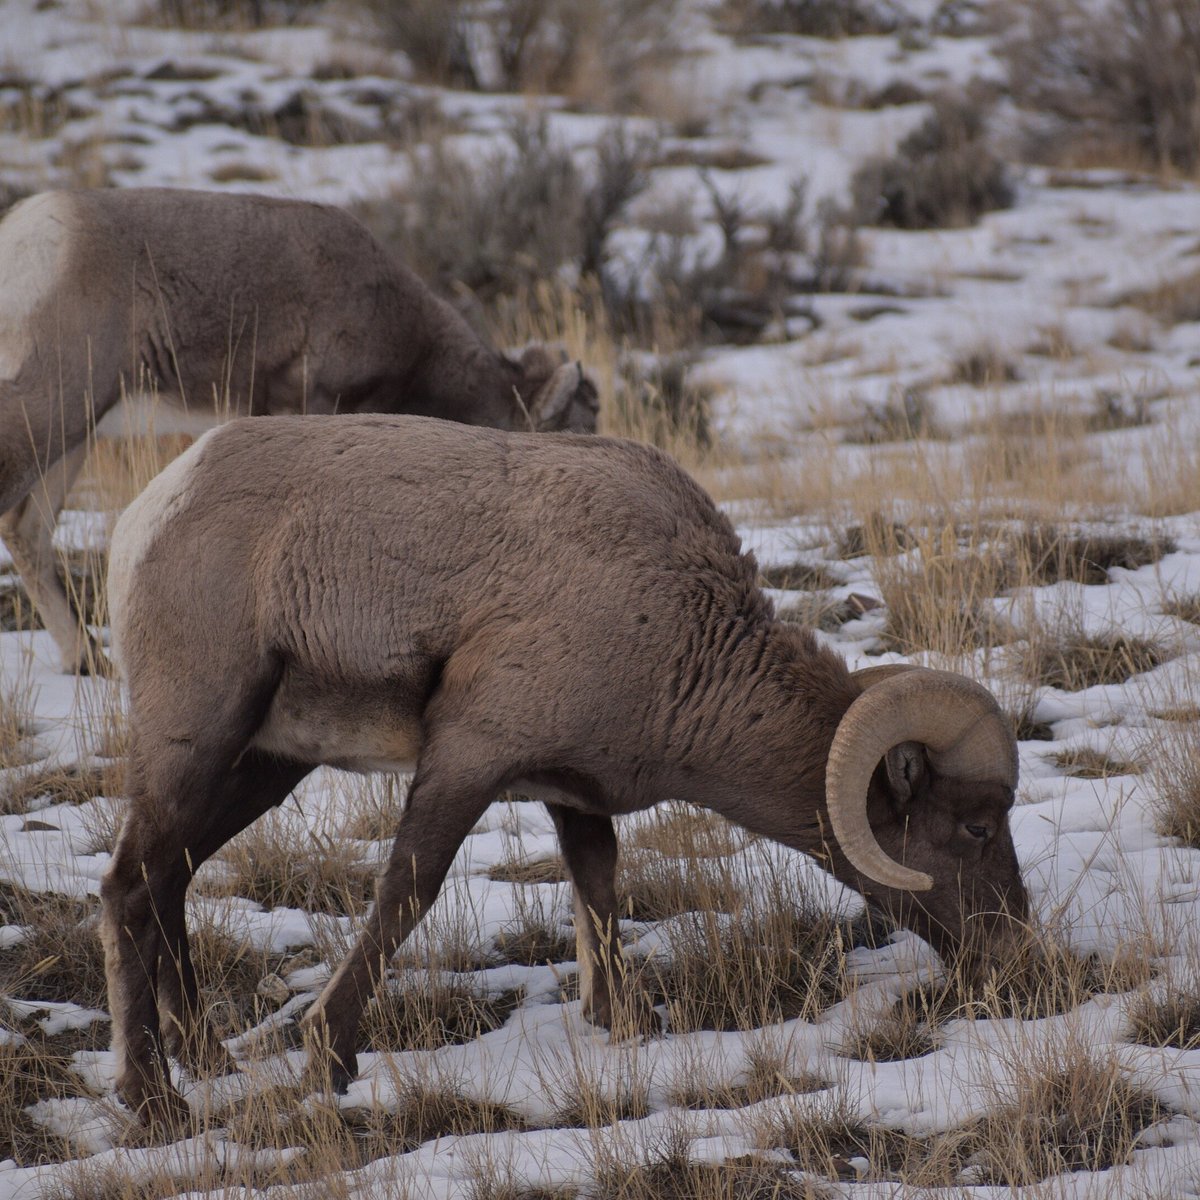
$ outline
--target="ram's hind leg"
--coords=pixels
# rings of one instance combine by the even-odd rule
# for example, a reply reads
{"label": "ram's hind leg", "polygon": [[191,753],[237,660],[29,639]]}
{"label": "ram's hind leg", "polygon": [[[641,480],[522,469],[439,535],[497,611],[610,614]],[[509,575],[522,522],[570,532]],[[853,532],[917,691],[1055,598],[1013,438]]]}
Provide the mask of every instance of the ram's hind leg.
{"label": "ram's hind leg", "polygon": [[584,1017],[620,1036],[658,1031],[661,1023],[644,993],[627,976],[627,967],[620,945],[615,877],[618,855],[618,844],[612,820],[607,816],[588,814],[563,805],[546,804],[555,824],[564,861],[573,885],[574,915]]}
{"label": "ram's hind leg", "polygon": [[[183,928],[183,898],[196,858],[212,854],[240,819],[243,825],[263,810],[261,798],[249,799],[250,811],[234,816],[230,808],[248,798],[237,767],[264,715],[279,679],[279,665],[265,662],[247,671],[245,647],[225,646],[227,654],[189,663],[190,675],[136,663],[132,679],[132,736],[127,770],[130,800],[120,839],[102,883],[102,922],[114,1046],[118,1059],[117,1091],[143,1118],[177,1121],[188,1109],[167,1078],[157,996],[163,984],[166,1005],[183,1029],[188,1023],[184,1008],[195,1009],[194,979]],[[178,986],[167,978],[179,956]]]}
{"label": "ram's hind leg", "polygon": [[235,1064],[201,1009],[196,975],[192,961],[184,916],[185,895],[190,879],[199,866],[267,810],[282,803],[309,771],[309,766],[277,759],[252,749],[246,752],[235,767],[205,832],[177,860],[158,915],[165,950],[157,975],[158,1008],[165,1051],[195,1075],[224,1075],[235,1069]]}

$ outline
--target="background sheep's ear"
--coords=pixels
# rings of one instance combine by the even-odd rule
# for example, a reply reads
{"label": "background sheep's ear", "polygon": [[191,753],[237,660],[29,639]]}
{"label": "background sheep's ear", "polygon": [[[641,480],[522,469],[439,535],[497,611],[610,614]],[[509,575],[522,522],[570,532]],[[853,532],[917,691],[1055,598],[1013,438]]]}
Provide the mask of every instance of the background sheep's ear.
{"label": "background sheep's ear", "polygon": [[565,361],[565,355],[553,353],[543,345],[536,345],[525,348],[519,359],[519,366],[529,391],[536,392]]}
{"label": "background sheep's ear", "polygon": [[897,808],[903,809],[923,783],[927,770],[925,749],[919,742],[907,741],[894,746],[885,757],[886,772],[893,802]]}
{"label": "background sheep's ear", "polygon": [[581,366],[577,362],[560,365],[550,378],[535,394],[530,409],[535,427],[540,430],[555,429],[563,426],[563,419],[569,408],[577,398],[586,401],[589,388],[594,394],[594,389],[583,373]]}

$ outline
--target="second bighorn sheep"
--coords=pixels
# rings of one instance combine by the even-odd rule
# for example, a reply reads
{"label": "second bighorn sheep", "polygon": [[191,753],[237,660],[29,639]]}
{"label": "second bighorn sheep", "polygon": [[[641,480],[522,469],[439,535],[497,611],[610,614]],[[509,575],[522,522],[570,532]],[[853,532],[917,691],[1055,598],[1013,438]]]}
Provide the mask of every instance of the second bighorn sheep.
{"label": "second bighorn sheep", "polygon": [[184,919],[184,894],[197,867],[322,763],[360,770],[416,770],[366,928],[307,1015],[317,1075],[342,1085],[355,1074],[358,1020],[385,964],[433,901],[461,843],[497,794],[511,786],[549,805],[573,887],[585,1010],[599,1025],[636,1017],[621,989],[614,817],[682,797],[793,848],[819,856],[832,872],[943,949],[1002,956],[1015,944],[1029,907],[1007,821],[1017,779],[1016,740],[988,690],[957,674],[881,667],[854,675],[807,630],[777,620],[732,527],[703,491],[664,454],[628,441],[499,433],[409,417],[361,417],[235,421],[208,434],[157,477],[119,520],[112,544],[108,591],[116,654],[129,683],[129,808],[103,887],[102,927],[121,1096],[146,1118],[180,1116],[187,1108],[161,1070],[164,1051],[199,1069],[230,1068],[230,1057],[201,1018]]}
{"label": "second bighorn sheep", "polygon": [[47,192],[17,204],[0,223],[0,533],[69,671],[96,660],[55,572],[51,539],[59,511],[84,458],[90,433],[127,390],[152,387],[210,425],[216,409],[231,414],[405,412],[506,429],[595,431],[597,391],[580,369],[535,346],[514,362],[485,344],[459,315],[406,267],[392,259],[357,220],[337,208],[267,197],[166,189]]}

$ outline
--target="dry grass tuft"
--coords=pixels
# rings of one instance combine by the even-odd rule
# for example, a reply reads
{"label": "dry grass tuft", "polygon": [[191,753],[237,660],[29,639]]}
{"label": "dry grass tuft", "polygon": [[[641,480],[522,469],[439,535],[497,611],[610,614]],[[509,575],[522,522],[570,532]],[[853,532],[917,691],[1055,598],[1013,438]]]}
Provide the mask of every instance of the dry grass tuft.
{"label": "dry grass tuft", "polygon": [[107,1028],[99,1023],[85,1032],[50,1037],[31,1019],[21,1019],[0,999],[0,1024],[12,1032],[0,1040],[0,1129],[5,1130],[4,1154],[21,1166],[63,1161],[72,1149],[66,1140],[33,1119],[27,1109],[39,1101],[87,1095],[88,1091],[80,1076],[72,1070],[74,1051],[83,1048],[96,1048],[96,1041],[107,1037]]}
{"label": "dry grass tuft", "polygon": [[899,554],[914,547],[917,543],[917,539],[908,527],[899,521],[889,520],[881,512],[871,512],[859,523],[843,529],[835,541],[834,551],[837,558],[846,559],[870,555],[877,557]]}
{"label": "dry grass tuft", "polygon": [[[847,937],[844,927],[827,917],[808,913],[782,903],[728,915],[708,910],[684,914],[672,924],[669,963],[653,957],[647,961],[642,978],[655,1001],[667,1004],[671,1030],[748,1030],[802,1016],[810,1019],[845,995],[844,959]],[[776,891],[775,901],[784,897]]]}
{"label": "dry grass tuft", "polygon": [[1120,633],[1088,634],[1071,622],[1064,622],[1056,628],[1044,627],[1032,631],[1029,641],[1020,646],[1017,652],[1018,669],[1031,682],[1070,691],[1078,691],[1095,686],[1122,683],[1133,676],[1153,669],[1173,656],[1168,649],[1150,640]]}
{"label": "dry grass tuft", "polygon": [[1142,1045],[1175,1047],[1188,1050],[1200,1049],[1200,992],[1191,991],[1174,991],[1159,997],[1145,996],[1131,1007],[1129,1014],[1130,1034],[1133,1041]]}
{"label": "dry grass tuft", "polygon": [[286,815],[271,813],[259,819],[224,847],[217,858],[198,872],[197,889],[204,894],[242,897],[257,902],[267,909],[286,907],[345,915],[362,914],[373,898],[377,866],[362,862],[363,846],[341,836],[320,835],[288,822]]}
{"label": "dry grass tuft", "polygon": [[827,569],[819,565],[801,562],[759,568],[760,586],[785,590],[819,591],[831,589],[839,584],[840,580]]}
{"label": "dry grass tuft", "polygon": [[[837,1181],[900,1180],[914,1184],[934,1182],[929,1166],[930,1151],[928,1142],[882,1125],[867,1123],[843,1105],[835,1101],[798,1105],[795,1111],[777,1118],[760,1133],[760,1144],[765,1148],[783,1148],[790,1152],[801,1169]],[[865,1170],[857,1160],[863,1159],[868,1163]]]}
{"label": "dry grass tuft", "polygon": [[1141,774],[1143,768],[1139,763],[1111,758],[1103,752],[1089,747],[1083,746],[1070,748],[1056,754],[1053,759],[1054,764],[1065,774],[1076,778],[1091,779],[1100,779],[1116,776]]}
{"label": "dry grass tuft", "polygon": [[1152,757],[1154,786],[1151,792],[1151,804],[1157,831],[1163,836],[1177,838],[1186,845],[1200,848],[1200,734],[1194,724],[1171,724],[1158,740]]}
{"label": "dry grass tuft", "polygon": [[984,342],[965,352],[952,363],[949,378],[951,383],[959,383],[978,388],[984,388],[1017,381],[1020,377],[1018,368],[1000,349],[990,342]]}
{"label": "dry grass tuft", "polygon": [[96,899],[79,900],[49,892],[35,893],[13,884],[0,884],[0,924],[23,926],[28,931],[22,940],[0,949],[0,996],[39,1001],[74,1002],[89,1008],[104,1008],[107,1001],[102,949],[97,932],[99,905]]}
{"label": "dry grass tuft", "polygon": [[982,981],[967,977],[960,968],[953,968],[945,982],[914,989],[896,1004],[896,1016],[907,1019],[910,1011],[932,1030],[950,1020],[1035,1020],[1071,1012],[1095,995],[1125,992],[1146,984],[1152,973],[1152,966],[1144,955],[1125,955],[1106,962],[1095,955],[1080,955],[1055,937],[1043,935],[1032,938],[1023,948],[1013,951],[1002,965],[996,965]]}
{"label": "dry grass tuft", "polygon": [[1007,548],[1019,564],[1022,581],[1035,585],[1046,585],[1065,580],[1086,584],[1105,584],[1109,573],[1114,568],[1134,569],[1157,562],[1177,548],[1170,538],[1118,534],[1108,535],[1067,533],[1052,523],[1035,523],[1026,526],[1008,539]]}
{"label": "dry grass tuft", "polygon": [[1013,639],[1013,631],[990,603],[1008,584],[1007,563],[994,551],[959,550],[955,529],[947,525],[918,535],[919,560],[878,557],[873,561],[873,574],[888,612],[883,635],[885,647],[909,654],[925,650],[950,657],[980,649],[987,650]]}
{"label": "dry grass tuft", "polygon": [[381,1051],[431,1050],[443,1046],[465,1043],[501,1027],[520,1003],[524,994],[522,989],[482,994],[472,986],[472,975],[430,968],[396,972],[370,1003],[364,1017],[360,1043]]}
{"label": "dry grass tuft", "polygon": [[891,1013],[870,1028],[855,1031],[842,1046],[840,1052],[849,1057],[869,1062],[893,1062],[926,1056],[939,1048],[940,1042],[928,1025],[925,1014],[916,1006],[906,1003],[902,1000]]}
{"label": "dry grass tuft", "polygon": [[1030,1187],[1046,1177],[1077,1171],[1102,1171],[1130,1162],[1143,1132],[1173,1114],[1150,1093],[1131,1083],[1118,1062],[1094,1060],[1079,1050],[1040,1061],[1023,1062],[1014,1070],[1015,1099],[996,1108],[968,1131],[964,1139],[973,1182],[1009,1187]]}
{"label": "dry grass tuft", "polygon": [[568,878],[562,859],[557,856],[548,858],[534,859],[513,858],[494,865],[487,870],[487,877],[492,881],[523,885],[552,884],[566,882]]}
{"label": "dry grass tuft", "polygon": [[748,1156],[719,1163],[689,1161],[685,1148],[674,1152],[668,1151],[657,1162],[635,1165],[611,1165],[600,1171],[594,1190],[587,1193],[597,1200],[831,1200],[834,1194],[818,1181],[803,1178],[777,1163]]}

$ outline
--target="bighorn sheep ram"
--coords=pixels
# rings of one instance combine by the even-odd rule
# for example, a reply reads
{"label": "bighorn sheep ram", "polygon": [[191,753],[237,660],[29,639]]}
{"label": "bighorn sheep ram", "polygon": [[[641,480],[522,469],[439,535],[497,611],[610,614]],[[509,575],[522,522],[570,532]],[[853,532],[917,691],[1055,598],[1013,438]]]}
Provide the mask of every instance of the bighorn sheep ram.
{"label": "bighorn sheep ram", "polygon": [[194,870],[321,763],[360,770],[416,770],[366,929],[305,1017],[315,1075],[342,1086],[355,1075],[358,1020],[386,962],[432,903],[460,844],[498,793],[512,786],[550,807],[573,888],[585,1011],[601,1026],[646,1015],[620,991],[613,817],[681,797],[822,860],[836,875],[945,950],[982,944],[984,960],[1014,946],[1028,906],[1007,821],[1018,773],[1014,734],[988,691],[964,677],[926,669],[883,667],[853,674],[807,630],[777,620],[732,527],[700,488],[664,454],[634,442],[470,429],[414,417],[357,416],[232,422],[207,434],[157,477],[121,517],[112,540],[109,588],[114,650],[130,686],[128,813],[102,888],[106,966],[122,1097],[145,1116],[172,1119],[187,1110],[161,1069],[163,1052],[197,1069],[230,1068],[230,1057],[201,1019],[184,920],[184,896]]}
{"label": "bighorn sheep ram", "polygon": [[211,425],[217,409],[233,414],[406,412],[502,428],[595,431],[597,391],[576,364],[563,365],[544,348],[531,348],[516,362],[487,347],[459,315],[404,266],[391,259],[360,223],[338,208],[266,197],[164,189],[45,192],[15,205],[0,226],[0,533],[69,671],[98,661],[55,573],[51,539],[59,510],[85,455],[90,432],[117,404],[123,388],[153,387]]}

